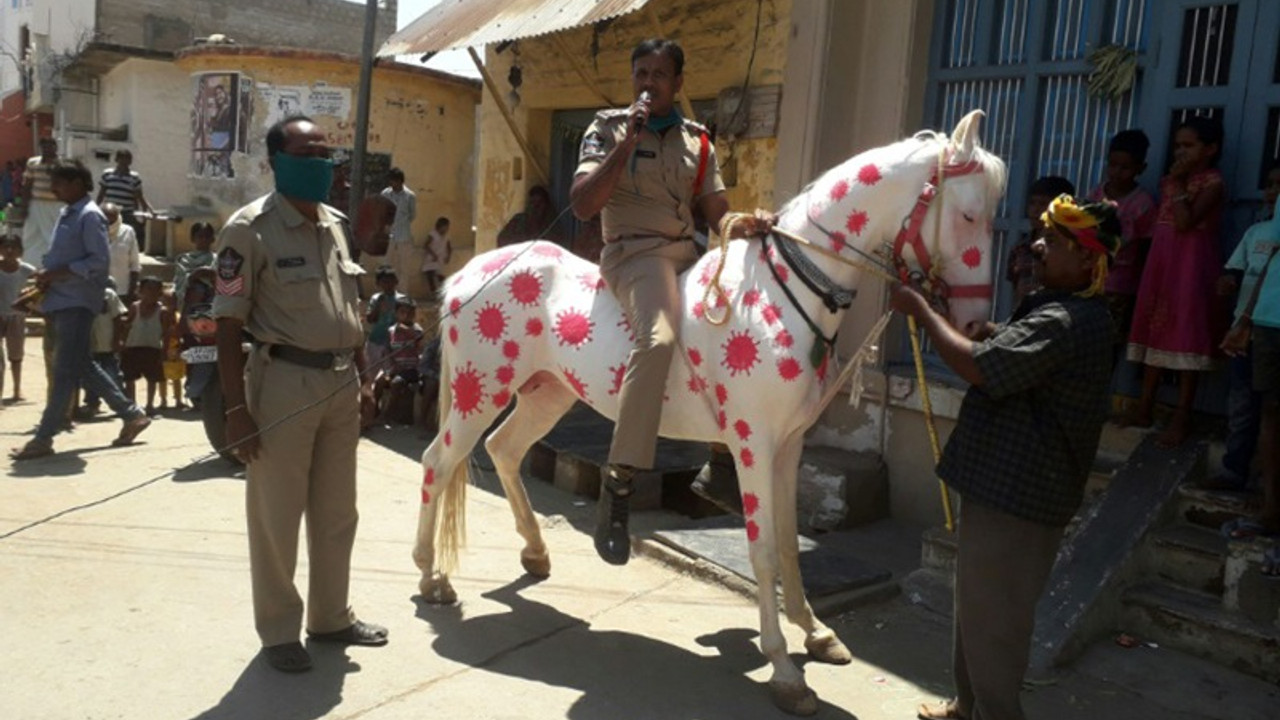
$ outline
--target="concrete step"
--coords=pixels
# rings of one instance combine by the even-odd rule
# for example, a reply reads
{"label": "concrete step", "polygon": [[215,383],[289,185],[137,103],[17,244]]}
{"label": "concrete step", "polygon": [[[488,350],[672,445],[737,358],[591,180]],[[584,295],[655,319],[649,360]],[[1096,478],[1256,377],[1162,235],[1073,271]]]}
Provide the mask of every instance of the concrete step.
{"label": "concrete step", "polygon": [[887,466],[878,453],[857,452],[822,446],[808,446],[803,449],[797,476],[797,511],[801,531],[827,532],[868,525],[889,518],[889,490]]}
{"label": "concrete step", "polygon": [[1127,590],[1123,596],[1125,630],[1145,641],[1152,641],[1196,655],[1272,682],[1280,682],[1280,629],[1251,621],[1239,614],[1223,609],[1220,598],[1158,582],[1138,585]]}
{"label": "concrete step", "polygon": [[1215,531],[1219,530],[1224,523],[1235,518],[1250,514],[1255,511],[1259,496],[1253,493],[1205,490],[1189,484],[1184,484],[1178,489],[1179,499],[1177,514],[1185,522]]}
{"label": "concrete step", "polygon": [[940,572],[950,576],[954,576],[958,546],[958,533],[948,531],[944,526],[930,527],[922,533],[921,552],[921,565],[923,569]]}
{"label": "concrete step", "polygon": [[1227,554],[1227,541],[1220,534],[1199,526],[1181,523],[1154,531],[1150,537],[1149,550],[1152,570],[1158,578],[1185,588],[1220,597],[1224,589],[1224,573]]}
{"label": "concrete step", "polygon": [[1104,424],[1100,439],[1099,450],[1100,454],[1106,454],[1126,458],[1133,452],[1146,436],[1153,431],[1148,428],[1122,427],[1114,422],[1108,422]]}
{"label": "concrete step", "polygon": [[1277,538],[1255,538],[1250,540],[1228,542],[1224,573],[1225,590],[1222,603],[1226,609],[1238,612],[1251,621],[1280,628],[1280,580],[1262,575],[1263,553],[1280,542]]}

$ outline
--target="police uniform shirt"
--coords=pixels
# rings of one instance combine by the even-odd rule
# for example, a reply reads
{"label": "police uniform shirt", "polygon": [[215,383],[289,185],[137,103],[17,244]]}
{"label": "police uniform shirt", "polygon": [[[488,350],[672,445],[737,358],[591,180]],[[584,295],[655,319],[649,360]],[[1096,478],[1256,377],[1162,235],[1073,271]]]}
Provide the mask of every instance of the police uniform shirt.
{"label": "police uniform shirt", "polygon": [[[709,143],[704,176],[700,187],[695,190],[702,147],[702,136],[708,132],[700,125],[687,119],[660,135],[645,128],[614,192],[602,211],[603,236],[606,242],[659,236],[671,239],[692,239],[694,234],[693,203],[704,195],[725,190],[719,170],[714,146]],[[606,157],[627,136],[627,109],[600,111],[584,135],[576,175],[588,173],[603,163]]]}
{"label": "police uniform shirt", "polygon": [[220,233],[217,254],[216,295],[213,306],[214,317],[242,320],[247,331],[259,342],[293,346],[312,351],[342,351],[356,348],[364,342],[359,316],[357,280],[363,269],[349,258],[344,216],[330,206],[318,206],[318,222],[313,224],[282,196],[274,192],[238,210]]}

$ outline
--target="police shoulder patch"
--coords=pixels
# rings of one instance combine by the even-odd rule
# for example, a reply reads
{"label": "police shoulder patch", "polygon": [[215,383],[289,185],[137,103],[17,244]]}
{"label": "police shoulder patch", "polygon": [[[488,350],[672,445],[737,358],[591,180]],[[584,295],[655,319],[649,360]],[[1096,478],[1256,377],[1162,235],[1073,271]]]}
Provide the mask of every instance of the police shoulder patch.
{"label": "police shoulder patch", "polygon": [[220,279],[229,280],[240,276],[242,272],[244,261],[244,257],[233,248],[224,248],[218,253],[217,260],[217,272]]}

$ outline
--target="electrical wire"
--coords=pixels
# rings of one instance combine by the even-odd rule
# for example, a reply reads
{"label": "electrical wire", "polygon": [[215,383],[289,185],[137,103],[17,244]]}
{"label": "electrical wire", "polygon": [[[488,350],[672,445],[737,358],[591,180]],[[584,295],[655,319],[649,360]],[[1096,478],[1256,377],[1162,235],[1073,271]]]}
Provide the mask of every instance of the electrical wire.
{"label": "electrical wire", "polygon": [[[236,442],[214,450],[182,466],[168,470],[160,474],[100,499],[69,507],[1,534],[0,542],[70,514],[98,506],[140,490],[179,473],[218,458],[250,439],[256,438],[277,427],[324,403],[385,363],[390,361],[389,357],[370,365],[320,399],[303,406],[252,434]],[[492,283],[502,276],[506,269],[532,248],[531,244],[522,249],[510,258],[501,270],[483,282],[467,300],[459,304],[458,311],[469,305]],[[538,235],[543,236],[557,224],[572,207],[568,206]],[[438,316],[432,329],[437,332],[443,318]]]}

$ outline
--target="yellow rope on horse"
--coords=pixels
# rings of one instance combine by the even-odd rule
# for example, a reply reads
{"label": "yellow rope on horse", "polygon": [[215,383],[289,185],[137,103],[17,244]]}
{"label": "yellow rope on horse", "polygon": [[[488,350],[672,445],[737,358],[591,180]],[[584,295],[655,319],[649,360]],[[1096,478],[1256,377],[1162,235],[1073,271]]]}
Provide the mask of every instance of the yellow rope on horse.
{"label": "yellow rope on horse", "polygon": [[[715,249],[719,251],[719,256],[716,269],[704,292],[702,299],[704,310],[704,319],[714,326],[723,326],[728,320],[731,310],[728,296],[720,283],[727,256],[728,243],[731,238],[729,234],[742,220],[753,218],[748,213],[728,213],[721,219],[718,230],[718,245]],[[718,319],[713,316],[713,310],[716,305],[710,301],[712,293],[716,294],[716,303],[723,301],[724,305],[723,315]],[[708,249],[712,249],[713,239],[708,237]]]}

